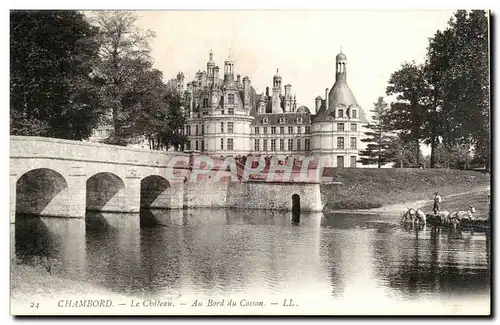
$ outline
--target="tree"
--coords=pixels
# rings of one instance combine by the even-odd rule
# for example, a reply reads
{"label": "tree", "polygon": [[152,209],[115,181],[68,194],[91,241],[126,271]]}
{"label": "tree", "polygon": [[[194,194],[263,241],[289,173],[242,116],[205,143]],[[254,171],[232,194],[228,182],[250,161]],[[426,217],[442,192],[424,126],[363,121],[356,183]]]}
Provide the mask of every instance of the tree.
{"label": "tree", "polygon": [[81,13],[74,11],[11,11],[10,16],[10,104],[11,108],[10,121],[11,134],[53,137],[80,140],[90,136],[92,129],[97,125],[102,114],[99,103],[99,96],[93,73],[93,66],[98,58],[97,29],[89,24]]}
{"label": "tree", "polygon": [[146,114],[142,117],[139,128],[142,135],[147,139],[152,150],[157,150],[173,148],[175,150],[182,149],[186,139],[183,131],[185,123],[185,118],[182,106],[183,102],[181,96],[176,92],[168,89],[157,97],[160,101],[160,105],[153,105],[148,108]]}
{"label": "tree", "polygon": [[400,134],[392,138],[389,147],[391,160],[394,164],[394,167],[405,168],[417,168],[423,165],[422,162],[424,158],[420,150],[418,160],[415,155],[414,146],[412,142],[405,139],[406,134]]}
{"label": "tree", "polygon": [[425,79],[424,66],[412,62],[403,64],[400,70],[393,73],[390,78],[386,93],[389,95],[396,95],[396,101],[390,104],[390,108],[387,113],[388,124],[391,130],[400,132],[402,137],[406,141],[413,142],[414,154],[417,165],[420,165],[420,160],[422,156],[420,150],[420,142],[424,139],[425,133],[425,123],[430,105],[431,105],[429,85]]}
{"label": "tree", "polygon": [[442,110],[433,117],[433,121],[439,126],[436,134],[441,137],[447,147],[473,147],[477,160],[482,161],[489,169],[490,145],[489,54],[489,25],[487,13],[481,10],[475,10],[468,12],[464,10],[459,10],[455,14],[444,31],[438,31],[430,41],[427,57],[428,72],[431,76],[435,88],[436,102]]}
{"label": "tree", "polygon": [[372,109],[373,115],[372,119],[374,123],[370,123],[364,127],[372,130],[364,133],[369,137],[361,139],[362,142],[368,143],[366,149],[360,152],[361,157],[360,161],[363,165],[376,164],[380,167],[390,162],[392,153],[390,149],[391,140],[392,136],[389,131],[386,120],[386,116],[388,109],[388,104],[384,101],[383,97],[379,97],[378,100],[374,105],[374,109]]}
{"label": "tree", "polygon": [[148,111],[157,109],[148,106],[159,101],[155,99],[159,94],[159,89],[163,87],[159,71],[152,69],[152,62],[149,52],[149,41],[154,37],[154,33],[138,29],[135,24],[137,17],[134,12],[120,11],[102,11],[96,13],[92,20],[100,29],[100,43],[101,47],[100,56],[101,60],[97,72],[102,82],[101,93],[104,107],[109,111],[110,120],[106,121],[115,128],[107,142],[120,145],[125,145],[133,141],[136,137],[141,135],[141,129],[137,123],[144,123],[143,117]]}

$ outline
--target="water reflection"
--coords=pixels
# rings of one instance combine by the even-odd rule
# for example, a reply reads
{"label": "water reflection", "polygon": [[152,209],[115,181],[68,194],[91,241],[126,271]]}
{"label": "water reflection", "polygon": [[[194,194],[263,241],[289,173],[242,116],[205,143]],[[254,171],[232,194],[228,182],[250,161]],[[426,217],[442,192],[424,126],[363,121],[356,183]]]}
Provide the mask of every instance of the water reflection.
{"label": "water reflection", "polygon": [[140,294],[158,297],[183,294],[218,296],[225,294],[257,292],[268,295],[298,294],[324,300],[343,299],[350,296],[357,299],[362,291],[364,299],[378,299],[382,297],[438,297],[442,295],[471,294],[489,295],[489,234],[465,232],[459,230],[428,227],[401,226],[394,217],[374,215],[300,213],[300,223],[293,223],[293,213],[284,211],[242,210],[223,209],[157,210],[142,209],[140,214],[88,213],[85,219],[73,219],[43,218],[35,216],[16,217],[14,234],[15,250],[19,259],[27,262],[32,256],[44,256],[63,261],[60,276],[78,275],[82,279],[120,293]]}

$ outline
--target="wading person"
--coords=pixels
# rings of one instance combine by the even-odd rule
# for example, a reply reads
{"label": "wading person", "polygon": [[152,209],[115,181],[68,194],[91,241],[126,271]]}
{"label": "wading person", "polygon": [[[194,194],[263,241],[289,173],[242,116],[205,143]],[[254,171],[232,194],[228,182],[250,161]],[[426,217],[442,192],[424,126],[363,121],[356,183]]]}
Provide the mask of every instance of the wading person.
{"label": "wading person", "polygon": [[440,208],[440,205],[442,200],[438,192],[435,192],[434,201],[433,211],[435,215],[439,212]]}

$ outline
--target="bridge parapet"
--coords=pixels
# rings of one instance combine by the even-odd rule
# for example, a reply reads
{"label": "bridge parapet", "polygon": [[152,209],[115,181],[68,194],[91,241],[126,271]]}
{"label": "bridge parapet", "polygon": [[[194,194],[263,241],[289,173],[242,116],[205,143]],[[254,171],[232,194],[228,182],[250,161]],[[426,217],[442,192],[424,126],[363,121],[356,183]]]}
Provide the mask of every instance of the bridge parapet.
{"label": "bridge parapet", "polygon": [[[177,152],[158,151],[89,142],[59,139],[41,137],[21,136],[10,136],[10,158],[44,158],[75,161],[111,163],[116,163],[126,165],[132,165],[156,167],[166,167],[171,160],[176,156],[176,161],[181,162],[184,156],[187,162],[189,159],[189,154]],[[175,166],[180,167],[178,162]]]}

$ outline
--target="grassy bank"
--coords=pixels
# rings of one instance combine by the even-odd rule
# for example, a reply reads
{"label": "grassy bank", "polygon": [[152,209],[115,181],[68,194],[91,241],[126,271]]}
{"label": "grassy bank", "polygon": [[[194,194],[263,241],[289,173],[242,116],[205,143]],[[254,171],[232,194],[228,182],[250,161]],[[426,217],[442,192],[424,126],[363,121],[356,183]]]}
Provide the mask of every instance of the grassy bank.
{"label": "grassy bank", "polygon": [[395,168],[373,169],[369,168],[363,169],[332,169],[332,181],[342,184],[321,184],[322,201],[326,203],[325,211],[340,209],[363,209],[378,208],[386,205],[412,201],[431,199],[436,190],[443,196],[469,191],[475,188],[487,186],[490,182],[490,175],[486,173],[471,171],[436,169],[403,169]]}

